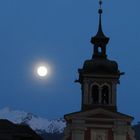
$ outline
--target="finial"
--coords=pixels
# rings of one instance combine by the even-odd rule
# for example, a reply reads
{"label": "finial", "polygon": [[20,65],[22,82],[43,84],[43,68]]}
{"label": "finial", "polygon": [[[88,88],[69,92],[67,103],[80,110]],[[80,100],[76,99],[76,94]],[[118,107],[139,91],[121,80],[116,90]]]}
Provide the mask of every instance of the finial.
{"label": "finial", "polygon": [[99,0],[99,6],[100,4],[98,12],[99,14],[99,30],[97,31],[102,32],[102,19],[101,14],[103,13],[102,6],[102,0]]}
{"label": "finial", "polygon": [[102,8],[102,2],[103,4],[102,0],[99,0],[99,9],[98,13],[101,15],[103,11]]}
{"label": "finial", "polygon": [[103,0],[99,0],[100,10],[103,2],[101,1]]}

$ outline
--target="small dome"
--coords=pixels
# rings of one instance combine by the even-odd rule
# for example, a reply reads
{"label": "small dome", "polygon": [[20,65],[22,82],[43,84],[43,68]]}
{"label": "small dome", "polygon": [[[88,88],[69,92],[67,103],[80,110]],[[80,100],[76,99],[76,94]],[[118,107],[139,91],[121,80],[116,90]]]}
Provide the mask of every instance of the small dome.
{"label": "small dome", "polygon": [[118,66],[117,62],[106,59],[99,58],[95,58],[97,59],[86,60],[84,63],[83,69],[81,70],[85,73],[94,74],[120,74],[119,69],[118,71]]}

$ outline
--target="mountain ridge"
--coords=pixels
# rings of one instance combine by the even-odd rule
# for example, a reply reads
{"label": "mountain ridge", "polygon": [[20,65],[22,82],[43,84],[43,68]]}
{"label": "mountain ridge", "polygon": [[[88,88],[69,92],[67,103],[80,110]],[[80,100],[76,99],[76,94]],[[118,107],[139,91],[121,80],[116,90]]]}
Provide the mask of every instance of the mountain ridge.
{"label": "mountain ridge", "polygon": [[12,110],[12,109],[8,107],[4,107],[6,108],[0,109],[0,119],[6,119],[16,124],[22,124],[29,125],[32,129],[38,133],[42,132],[49,133],[61,133],[59,134],[63,133],[65,126],[66,126],[65,121],[64,119],[60,118],[61,119],[49,120],[45,118],[39,117],[29,112],[20,111],[16,110]]}

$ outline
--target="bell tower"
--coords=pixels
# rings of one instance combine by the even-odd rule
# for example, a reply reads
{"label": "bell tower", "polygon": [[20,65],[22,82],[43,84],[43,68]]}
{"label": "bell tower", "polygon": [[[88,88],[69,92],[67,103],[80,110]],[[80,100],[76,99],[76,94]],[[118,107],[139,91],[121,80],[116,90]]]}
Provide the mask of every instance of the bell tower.
{"label": "bell tower", "polygon": [[116,96],[117,92],[117,85],[119,82],[120,76],[124,74],[119,70],[117,62],[112,60],[109,60],[106,51],[107,45],[109,42],[109,38],[105,36],[102,27],[102,12],[103,14],[102,6],[102,2],[103,1],[99,0],[99,24],[97,34],[91,38],[91,42],[93,46],[93,53],[91,59],[85,60],[82,68],[78,69],[79,77],[75,82],[80,83],[81,87],[81,110],[77,112],[66,114],[64,117],[67,123],[64,133],[64,140],[135,140],[133,131],[131,127],[131,123],[133,119],[131,116],[118,112],[117,107],[117,100]]}
{"label": "bell tower", "polygon": [[116,90],[117,85],[119,82],[120,75],[124,74],[119,71],[117,62],[107,59],[106,48],[109,41],[109,38],[104,35],[102,28],[102,12],[103,14],[102,5],[102,1],[99,2],[100,6],[99,11],[98,10],[99,16],[99,25],[97,33],[94,37],[91,38],[91,42],[93,45],[93,54],[91,59],[84,62],[83,68],[78,70],[79,74],[79,79],[75,81],[80,83],[82,88],[82,110],[85,110],[97,108],[101,107],[112,111],[117,111],[116,98]]}

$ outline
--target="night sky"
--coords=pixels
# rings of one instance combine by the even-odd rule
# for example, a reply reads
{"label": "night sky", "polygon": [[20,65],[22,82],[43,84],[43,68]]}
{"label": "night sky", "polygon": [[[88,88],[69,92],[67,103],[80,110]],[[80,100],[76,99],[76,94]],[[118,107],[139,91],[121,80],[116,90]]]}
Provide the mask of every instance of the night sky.
{"label": "night sky", "polygon": [[[79,110],[81,103],[81,93],[79,84],[74,83],[74,80],[78,78],[77,69],[82,67],[84,60],[92,58],[92,44],[90,44],[90,38],[97,33],[98,19],[98,0],[19,0],[0,0],[0,108],[7,107],[18,110],[22,110],[33,113],[37,115],[51,119],[62,117],[64,114]],[[139,9],[140,1],[138,0],[118,0],[106,1],[104,0],[103,7],[104,12],[103,15],[103,29],[106,35],[110,37],[110,41],[107,47],[108,58],[115,60],[118,62],[120,70],[126,74],[120,78],[120,84],[118,87],[118,111],[131,115],[135,117],[135,122],[140,121],[140,113],[139,109],[140,103],[140,28],[140,7]],[[34,74],[35,68],[39,63],[45,63],[49,66],[50,72],[46,79],[40,79]]]}

